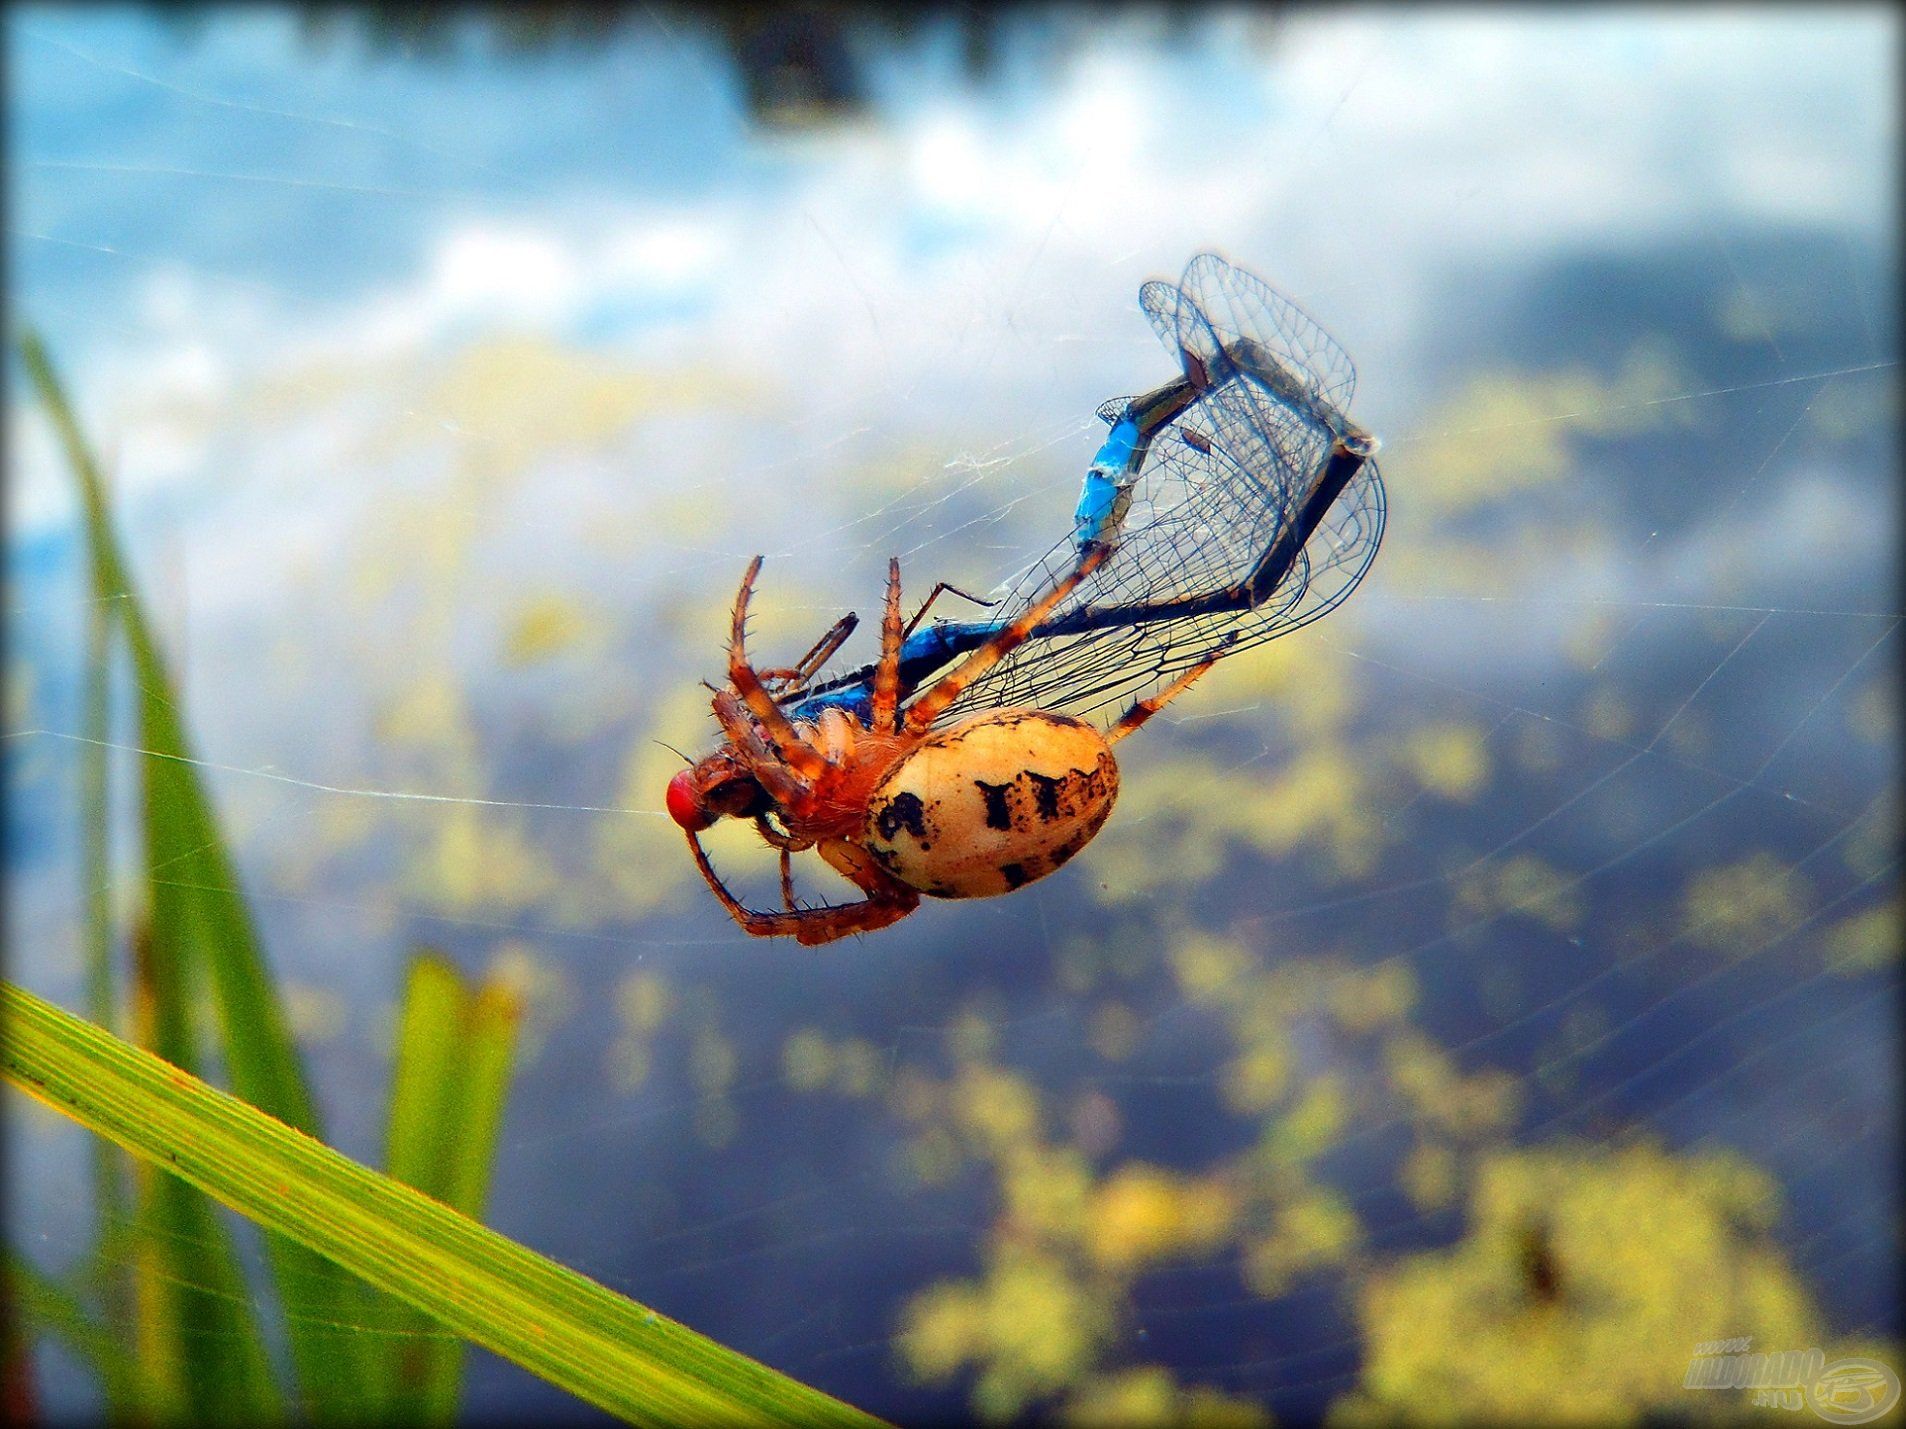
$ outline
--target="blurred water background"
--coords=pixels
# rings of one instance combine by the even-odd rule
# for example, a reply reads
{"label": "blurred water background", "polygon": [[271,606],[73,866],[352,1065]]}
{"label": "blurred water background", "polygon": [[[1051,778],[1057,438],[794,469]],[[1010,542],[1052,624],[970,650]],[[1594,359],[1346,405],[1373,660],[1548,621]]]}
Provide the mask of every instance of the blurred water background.
{"label": "blurred water background", "polygon": [[[1897,18],[1887,9],[786,12],[657,7],[622,12],[12,8],[7,16],[11,297],[47,338],[108,458],[120,517],[340,1148],[375,1160],[400,963],[420,943],[517,980],[533,1008],[489,1215],[502,1231],[769,1363],[887,1417],[1427,1410],[1699,1413],[1681,1380],[1695,1340],[1754,1333],[1768,1349],[1862,1346],[1897,1363],[1898,941]],[[677,756],[712,741],[705,701],[741,567],[765,551],[754,648],[790,660],[847,608],[870,612],[890,553],[911,582],[986,590],[1063,531],[1103,401],[1170,376],[1134,294],[1207,247],[1266,277],[1314,313],[1360,364],[1356,418],[1383,437],[1391,526],[1372,575],[1328,621],[1225,666],[1124,749],[1121,809],[1087,855],[1008,900],[929,906],[888,932],[815,950],[744,938],[706,894],[659,802]],[[17,380],[9,389],[6,938],[12,976],[79,1006],[78,753],[84,572],[69,484]],[[8,1100],[10,1242],[53,1271],[90,1245],[83,1134]],[[481,1417],[579,1411],[556,1390],[480,1356],[468,1406]],[[89,1376],[45,1350],[42,1392],[56,1413],[95,1405]],[[714,853],[763,902],[773,865],[738,835]],[[124,848],[134,840],[131,719],[119,731]]]}

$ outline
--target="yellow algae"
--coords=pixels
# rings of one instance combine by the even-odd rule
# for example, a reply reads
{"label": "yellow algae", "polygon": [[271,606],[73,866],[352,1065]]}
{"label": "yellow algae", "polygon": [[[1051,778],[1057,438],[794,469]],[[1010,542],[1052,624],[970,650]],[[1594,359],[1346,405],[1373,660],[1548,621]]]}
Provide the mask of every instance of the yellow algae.
{"label": "yellow algae", "polygon": [[605,1063],[611,1084],[619,1092],[635,1091],[645,1083],[653,1065],[653,1039],[674,1004],[668,983],[659,975],[645,970],[626,974],[615,987],[614,1006],[621,1030],[605,1052]]}
{"label": "yellow algae", "polygon": [[1050,1396],[1082,1377],[1103,1347],[1114,1321],[1109,1305],[1053,1256],[1024,1246],[1004,1246],[992,1254],[980,1281],[936,1285],[914,1296],[904,1308],[897,1346],[902,1364],[914,1379],[929,1383],[945,1379],[969,1363],[981,1368],[973,1399],[987,1418],[1011,1418],[1034,1400]]}
{"label": "yellow algae", "polygon": [[1268,1411],[1251,1401],[1203,1387],[1185,1388],[1177,1385],[1168,1371],[1155,1365],[1090,1378],[1060,1407],[1058,1422],[1074,1429],[1121,1429],[1134,1425],[1168,1426],[1172,1429],[1266,1429],[1273,1421]]}
{"label": "yellow algae", "polygon": [[1569,629],[1563,638],[1562,651],[1572,664],[1584,670],[1597,669],[1626,635],[1632,631],[1636,623],[1633,615],[1602,607],[1590,607]]}
{"label": "yellow algae", "polygon": [[1811,890],[1804,876],[1764,851],[1735,863],[1705,870],[1692,877],[1682,900],[1683,932],[1691,941],[1736,956],[1748,956],[1775,937],[1797,926],[1806,913]]}
{"label": "yellow algae", "polygon": [[1283,769],[1252,803],[1248,820],[1240,831],[1268,852],[1286,853],[1296,849],[1328,852],[1334,872],[1350,878],[1368,873],[1380,848],[1381,828],[1372,811],[1376,805],[1368,763],[1338,744],[1311,745]]}
{"label": "yellow algae", "polygon": [[886,1069],[886,1058],[872,1043],[863,1038],[849,1037],[838,1043],[834,1050],[834,1086],[842,1095],[864,1097],[873,1094],[883,1081]]}
{"label": "yellow algae", "polygon": [[615,1006],[620,1020],[631,1031],[643,1033],[654,1032],[667,1017],[673,1004],[673,997],[667,982],[661,975],[647,971],[637,971],[624,975],[615,988]]}
{"label": "yellow algae", "polygon": [[691,1122],[694,1134],[703,1144],[715,1149],[721,1149],[731,1144],[739,1131],[739,1116],[732,1102],[717,1094],[705,1098],[697,1104]]}
{"label": "yellow algae", "polygon": [[1010,1149],[999,1162],[1005,1231],[1007,1235],[1061,1238],[1072,1234],[1087,1216],[1092,1176],[1083,1156],[1070,1148],[1026,1147]]}
{"label": "yellow algae", "polygon": [[1897,728],[1897,708],[1896,691],[1892,682],[1870,684],[1849,703],[1847,714],[1848,727],[1858,738],[1883,746],[1895,741]]}
{"label": "yellow algae", "polygon": [[1227,1000],[1231,991],[1256,965],[1242,944],[1197,931],[1179,936],[1172,945],[1170,957],[1179,989],[1192,1002],[1211,1004]]}
{"label": "yellow algae", "polygon": [[467,738],[468,724],[463,690],[448,670],[427,670],[405,684],[376,720],[376,736],[384,742],[429,746],[459,742]]}
{"label": "yellow algae", "polygon": [[1329,1147],[1339,1136],[1348,1114],[1348,1101],[1340,1076],[1327,1072],[1308,1083],[1290,1108],[1266,1121],[1256,1153],[1263,1166],[1283,1167],[1308,1160]]}
{"label": "yellow algae", "polygon": [[1401,750],[1400,762],[1424,790],[1460,802],[1471,802],[1486,784],[1490,770],[1482,731],[1471,724],[1437,723],[1421,726],[1411,732]]}
{"label": "yellow algae", "polygon": [[900,1346],[903,1359],[918,1379],[930,1382],[945,1379],[986,1349],[985,1304],[977,1287],[965,1282],[942,1282],[912,1297],[903,1314]]}
{"label": "yellow algae", "polygon": [[1452,1203],[1458,1189],[1459,1166],[1453,1149],[1442,1143],[1425,1141],[1413,1147],[1399,1174],[1400,1183],[1413,1202],[1421,1209],[1426,1211],[1442,1209]]}
{"label": "yellow algae", "polygon": [[1590,694],[1582,709],[1580,723],[1587,732],[1597,738],[1613,741],[1625,741],[1635,732],[1637,721],[1635,713],[1627,698],[1615,687],[1601,685]]}
{"label": "yellow algae", "polygon": [[1827,931],[1823,956],[1828,967],[1835,973],[1850,976],[1881,969],[1900,961],[1902,936],[1901,904],[1897,894],[1893,899],[1865,912],[1836,922]]}
{"label": "yellow algae", "polygon": [[[943,1104],[940,1083],[913,1067],[901,1066],[889,1084],[888,1106],[897,1114],[907,1121],[923,1121],[938,1114]],[[796,1034],[802,1036],[819,1034]]]}
{"label": "yellow algae", "polygon": [[1256,1040],[1225,1067],[1221,1079],[1221,1089],[1226,1105],[1239,1114],[1254,1115],[1268,1110],[1280,1101],[1289,1087],[1294,1069],[1294,1060],[1287,1039],[1280,1037]]}
{"label": "yellow algae", "polygon": [[504,637],[503,658],[505,664],[519,666],[535,663],[569,651],[582,644],[590,637],[602,635],[602,627],[583,612],[582,606],[572,596],[551,592],[532,597],[519,604],[511,618]]}
{"label": "yellow algae", "polygon": [[559,886],[559,876],[539,846],[524,835],[514,814],[471,804],[440,806],[433,812],[434,822],[410,850],[403,883],[411,895],[435,908],[464,913],[500,913],[518,910],[550,896]]}
{"label": "yellow algae", "polygon": [[[1434,1424],[1519,1419],[1538,1406],[1543,1417],[1558,1422],[1632,1423],[1647,1415],[1734,1415],[1744,1403],[1737,1395],[1682,1387],[1695,1346],[1723,1327],[1769,1347],[1802,1349],[1821,1342],[1823,1326],[1799,1283],[1765,1235],[1775,1202],[1768,1178],[1733,1156],[1676,1157],[1646,1143],[1617,1150],[1569,1144],[1549,1148],[1498,1152],[1486,1157],[1472,1185],[1467,1237],[1452,1249],[1409,1257],[1373,1274],[1358,1294],[1366,1357],[1360,1387],[1332,1408],[1333,1421],[1348,1423],[1399,1415]],[[1545,1248],[1545,1275],[1533,1279],[1529,1251],[1535,1236]]]}
{"label": "yellow algae", "polygon": [[1587,911],[1580,884],[1535,855],[1525,854],[1490,861],[1461,875],[1456,882],[1451,906],[1452,920],[1460,927],[1503,913],[1517,913],[1561,932],[1578,926]]}
{"label": "yellow algae", "polygon": [[832,1045],[824,1035],[812,1029],[804,1029],[791,1035],[783,1045],[782,1067],[784,1080],[798,1091],[814,1091],[828,1084],[834,1073],[834,1058]]}
{"label": "yellow algae", "polygon": [[1096,1263],[1115,1270],[1127,1271],[1168,1256],[1206,1253],[1227,1238],[1236,1211],[1230,1194],[1222,1190],[1149,1164],[1133,1163],[1119,1168],[1096,1190],[1087,1213],[1085,1247]]}
{"label": "yellow algae", "polygon": [[1412,442],[1386,460],[1390,477],[1433,514],[1453,514],[1554,482],[1573,467],[1572,435],[1611,436],[1628,434],[1692,418],[1658,399],[1685,388],[1671,363],[1659,353],[1637,345],[1612,382],[1581,372],[1542,374],[1511,372],[1478,374],[1442,404],[1437,431]]}
{"label": "yellow algae", "polygon": [[979,1012],[968,1007],[958,1015],[948,1033],[948,1045],[954,1056],[965,1061],[979,1061],[991,1056],[997,1042],[997,1033],[991,1023]]}
{"label": "yellow algae", "polygon": [[440,424],[448,424],[489,468],[513,474],[556,451],[602,445],[649,415],[695,403],[738,402],[735,376],[687,369],[643,369],[620,365],[595,353],[534,337],[503,335],[471,343],[439,369],[437,379],[416,395],[416,408],[434,414]]}
{"label": "yellow algae", "polygon": [[487,981],[498,983],[514,994],[523,1011],[518,1034],[519,1056],[526,1066],[539,1054],[551,1030],[571,1014],[577,1002],[572,978],[560,965],[542,956],[534,946],[520,939],[501,943],[493,950],[485,975]]}
{"label": "yellow algae", "polygon": [[1356,702],[1351,662],[1308,632],[1298,632],[1251,652],[1250,658],[1222,661],[1200,684],[1191,714],[1204,710],[1233,712],[1241,705],[1254,720],[1261,721],[1268,715],[1300,742],[1335,735],[1354,711]]}
{"label": "yellow algae", "polygon": [[1269,1231],[1246,1241],[1242,1266],[1246,1282],[1256,1294],[1271,1298],[1287,1293],[1301,1277],[1341,1264],[1360,1244],[1362,1227],[1348,1201],[1335,1191],[1319,1188],[1279,1201]]}
{"label": "yellow algae", "polygon": [[952,1089],[952,1109],[957,1125],[983,1147],[995,1151],[1029,1140],[1037,1131],[1040,1117],[1037,1093],[1026,1080],[992,1066],[970,1065],[963,1068]]}
{"label": "yellow algae", "polygon": [[938,1186],[949,1180],[962,1164],[963,1158],[958,1144],[953,1136],[943,1129],[936,1127],[925,1130],[908,1143],[905,1153],[905,1164],[922,1186]]}
{"label": "yellow algae", "polygon": [[624,1094],[638,1090],[644,1085],[652,1070],[653,1062],[652,1049],[647,1041],[627,1034],[614,1038],[604,1053],[604,1063],[610,1085],[616,1091]]}
{"label": "yellow algae", "polygon": [[1403,1021],[1415,1005],[1419,991],[1415,973],[1406,962],[1396,959],[1366,971],[1351,971],[1340,974],[1328,984],[1327,993],[1331,1015],[1347,1030],[1362,1033],[1372,1032],[1384,1024]]}

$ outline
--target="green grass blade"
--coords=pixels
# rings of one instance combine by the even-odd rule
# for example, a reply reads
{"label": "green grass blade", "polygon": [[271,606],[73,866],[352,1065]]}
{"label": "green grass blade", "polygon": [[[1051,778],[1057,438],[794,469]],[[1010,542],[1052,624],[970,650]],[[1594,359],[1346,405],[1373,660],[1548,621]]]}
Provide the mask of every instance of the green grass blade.
{"label": "green grass blade", "polygon": [[0,1276],[4,1276],[7,1290],[28,1329],[47,1333],[96,1373],[104,1390],[109,1412],[115,1420],[125,1420],[141,1401],[137,1398],[138,1366],[113,1330],[95,1320],[72,1293],[10,1249],[0,1261]]}
{"label": "green grass blade", "polygon": [[20,342],[25,367],[52,421],[80,489],[94,585],[117,613],[131,648],[140,695],[142,734],[153,794],[166,826],[160,830],[175,857],[165,868],[166,881],[178,888],[208,941],[223,940],[207,959],[225,1028],[234,1084],[246,1098],[288,1123],[316,1134],[317,1118],[298,1058],[212,810],[197,775],[197,765],[180,716],[173,688],[110,523],[100,471],[41,341],[29,332]]}
{"label": "green grass blade", "polygon": [[[521,1005],[517,993],[497,983],[472,989],[442,955],[425,952],[413,959],[401,1012],[385,1166],[389,1174],[477,1220],[482,1217],[508,1090]],[[410,1336],[393,1339],[389,1366],[391,1415],[404,1422],[445,1424],[455,1419],[465,1350],[461,1339],[445,1334],[422,1312],[414,1312]]]}
{"label": "green grass blade", "polygon": [[[85,616],[85,657],[80,762],[82,841],[79,874],[85,919],[84,947],[88,1016],[104,1027],[119,1026],[115,971],[109,831],[110,791],[107,743],[111,733],[109,696],[111,612],[109,598],[95,580],[89,580]],[[96,1215],[103,1227],[122,1221],[127,1209],[122,1153],[103,1140],[95,1139],[93,1172]],[[109,1323],[123,1319],[118,1286],[104,1286]]]}
{"label": "green grass blade", "polygon": [[387,1127],[385,1169],[389,1175],[442,1200],[447,1187],[446,1154],[455,1134],[452,1119],[468,992],[456,969],[441,956],[425,952],[412,959],[400,1008]]}
{"label": "green grass blade", "polygon": [[[158,1420],[175,1420],[191,1409],[212,1419],[237,1420],[283,1418],[283,1403],[271,1374],[259,1316],[255,1313],[229,1231],[206,1199],[175,1179],[157,1174],[147,1167],[142,1174],[133,1265],[137,1294],[135,1340]],[[173,1065],[184,1069],[197,1065],[196,1037],[185,994],[177,937],[176,891],[160,883],[153,887],[148,919],[134,945],[135,1019],[144,1038]]]}
{"label": "green grass blade", "polygon": [[485,1208],[506,1105],[523,1008],[519,992],[498,982],[487,982],[477,987],[467,1007],[465,1022],[466,1049],[460,1099],[456,1114],[464,1132],[449,1147],[448,1183],[441,1199],[472,1218],[480,1219]]}
{"label": "green grass blade", "polygon": [[10,983],[0,983],[0,1011],[7,1033],[0,1060],[8,1077],[34,1096],[261,1223],[336,1260],[376,1286],[429,1312],[443,1324],[607,1411],[648,1426],[735,1423],[868,1426],[880,1422],[667,1319],[507,1239],[427,1196],[349,1160],[256,1109]]}
{"label": "green grass blade", "polygon": [[[79,489],[94,589],[115,613],[130,648],[139,695],[140,742],[144,753],[145,823],[155,965],[177,971],[161,984],[156,1016],[159,1051],[188,1069],[196,1065],[183,1041],[191,994],[201,977],[209,980],[219,1015],[225,1064],[241,1097],[314,1136],[321,1135],[315,1106],[213,809],[205,793],[170,678],[112,529],[101,472],[41,341],[29,332],[19,342],[25,369],[50,417]],[[364,1418],[376,1408],[370,1356],[354,1326],[365,1314],[360,1288],[302,1247],[268,1237],[266,1244],[285,1317],[287,1338],[307,1406],[315,1416]]]}
{"label": "green grass blade", "polygon": [[[427,1194],[446,1200],[448,1152],[457,1130],[454,1116],[461,1038],[468,999],[467,989],[455,969],[441,956],[424,953],[412,960],[400,1009],[386,1141],[385,1169],[389,1175]],[[450,1349],[460,1350],[461,1340],[447,1334],[424,1312],[407,1306],[392,1319],[386,1359],[386,1399],[393,1421],[431,1423],[423,1408],[444,1373],[442,1362]],[[453,1375],[461,1355],[452,1364]]]}
{"label": "green grass blade", "polygon": [[30,1348],[30,1335],[26,1324],[27,1314],[23,1311],[20,1278],[12,1272],[17,1262],[10,1260],[0,1267],[0,1413],[6,1423],[28,1424],[37,1422],[42,1417],[38,1404],[37,1385]]}

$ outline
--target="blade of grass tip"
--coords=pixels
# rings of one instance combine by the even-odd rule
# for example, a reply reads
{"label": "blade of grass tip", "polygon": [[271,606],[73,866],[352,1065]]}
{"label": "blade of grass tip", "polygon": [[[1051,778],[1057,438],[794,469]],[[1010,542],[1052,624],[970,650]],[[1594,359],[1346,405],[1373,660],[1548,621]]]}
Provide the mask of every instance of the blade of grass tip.
{"label": "blade of grass tip", "polygon": [[[457,1074],[450,1082],[451,1098],[444,1125],[448,1133],[439,1144],[438,1195],[446,1204],[476,1220],[483,1219],[509,1089],[523,1008],[521,994],[511,985],[491,979],[471,991],[464,985]],[[424,1341],[419,1365],[417,1411],[421,1422],[447,1424],[454,1420],[460,1396],[465,1353],[461,1340],[443,1337]]]}
{"label": "blade of grass tip", "polygon": [[[94,1320],[76,1296],[11,1249],[0,1252],[0,1275],[23,1330],[48,1334],[95,1373],[101,1384],[110,1419],[126,1423],[140,1407],[148,1407],[138,1394],[139,1365],[125,1349],[118,1327]],[[16,1417],[9,1413],[5,1422],[20,1424],[39,1423],[38,1416]]]}
{"label": "blade of grass tip", "polygon": [[447,1187],[444,1153],[454,1134],[450,1122],[468,992],[455,968],[441,955],[425,950],[411,959],[400,1009],[386,1137],[386,1169],[389,1175],[441,1200]]}
{"label": "blade of grass tip", "polygon": [[478,987],[467,1008],[465,1067],[457,1119],[463,1131],[450,1145],[449,1185],[443,1199],[455,1209],[479,1220],[485,1209],[511,1081],[524,1007],[521,993],[512,985],[490,979]]}
{"label": "blade of grass tip", "polygon": [[[447,1153],[457,1133],[454,1107],[468,992],[456,969],[440,954],[423,950],[411,960],[400,1009],[387,1125],[385,1167],[389,1175],[427,1194],[448,1199]],[[460,1349],[461,1342],[421,1311],[406,1305],[390,1317],[385,1361],[386,1401],[393,1422],[425,1422],[423,1407],[428,1390],[443,1373],[438,1365],[446,1344]]]}
{"label": "blade of grass tip", "polygon": [[[225,1062],[239,1095],[312,1136],[321,1135],[316,1110],[231,859],[201,780],[168,674],[110,523],[101,471],[41,340],[30,331],[19,339],[24,366],[55,428],[80,493],[94,586],[110,604],[130,647],[138,689],[140,741],[144,756],[148,881],[153,899],[154,931],[165,942],[163,962],[176,957],[183,971],[165,991],[184,999],[198,975],[209,979],[219,1016]],[[305,1400],[314,1414],[362,1419],[375,1409],[371,1356],[358,1329],[366,1311],[360,1287],[302,1247],[267,1236],[266,1246],[285,1319],[287,1339]]]}
{"label": "blade of grass tip", "polygon": [[250,1106],[10,983],[0,983],[0,1013],[10,1034],[0,1046],[0,1069],[30,1094],[247,1215],[326,1254],[377,1286],[426,1310],[445,1325],[605,1410],[646,1425],[763,1424],[873,1426],[880,1421],[761,1365],[507,1239],[403,1184],[359,1165]]}
{"label": "blade of grass tip", "polygon": [[189,899],[195,918],[223,949],[209,959],[226,1034],[234,1084],[245,1097],[282,1120],[316,1134],[318,1121],[283,1011],[274,993],[251,919],[240,896],[225,845],[200,781],[169,677],[111,527],[100,470],[41,341],[29,332],[20,340],[24,364],[55,427],[80,490],[95,585],[116,612],[131,647],[140,695],[141,732],[149,778],[166,819],[168,841],[178,846],[165,874]]}

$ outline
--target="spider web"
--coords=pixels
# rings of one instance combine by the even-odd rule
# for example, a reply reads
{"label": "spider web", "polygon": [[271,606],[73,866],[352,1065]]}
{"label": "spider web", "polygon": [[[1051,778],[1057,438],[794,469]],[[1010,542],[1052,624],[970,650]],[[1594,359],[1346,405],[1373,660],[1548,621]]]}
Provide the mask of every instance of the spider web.
{"label": "spider web", "polygon": [[[1604,1171],[1636,1148],[1732,1152],[1764,1174],[1766,1236],[1837,1342],[1896,1339],[1897,757],[1896,451],[1888,17],[1349,17],[998,22],[998,67],[962,76],[952,23],[851,31],[865,122],[801,132],[743,100],[736,54],[694,17],[638,11],[595,46],[509,54],[475,26],[434,56],[266,11],[197,21],[20,8],[9,15],[15,295],[55,351],[113,473],[120,520],[339,1147],[378,1160],[393,993],[417,944],[517,980],[532,1008],[488,1219],[501,1230],[772,1365],[898,1420],[970,1413],[988,1361],[928,1375],[900,1331],[933,1287],[986,1285],[987,1267],[1028,1242],[1115,1313],[1074,1378],[1018,1406],[1050,1410],[1092,1377],[1148,1366],[1302,1419],[1352,1392],[1376,1342],[1358,1288],[1470,1234],[1473,1179],[1487,1155],[1577,1145]],[[940,579],[982,594],[1065,533],[1103,399],[1172,377],[1134,295],[1209,245],[1295,296],[1353,351],[1364,378],[1349,414],[1382,437],[1390,526],[1370,575],[1331,619],[1230,660],[1123,749],[1121,809],[1091,852],[1010,900],[933,906],[877,937],[810,952],[747,942],[703,895],[658,807],[673,755],[710,739],[703,703],[742,565],[767,551],[751,638],[763,663],[791,660],[846,609],[873,610],[890,553],[919,595]],[[77,841],[83,576],[54,449],[16,387],[9,540],[8,931],[16,979],[82,1007]],[[1292,1243],[1244,1192],[1228,1242],[1086,1275],[1073,1233],[1012,1224],[1013,1164],[1076,1153],[1097,1196],[1137,1166],[1231,1187],[1309,1112],[1327,1126],[1295,1185],[1356,1223],[1356,1251],[1272,1278]],[[11,1245],[55,1273],[91,1252],[84,1137],[12,1102]],[[122,687],[112,746],[118,903],[135,895],[137,742]],[[466,1402],[483,1415],[574,1411],[555,1390],[479,1356]],[[60,1350],[40,1353],[48,1409],[87,1413],[98,1389]],[[735,837],[715,849],[756,903],[772,899],[772,866]],[[993,1148],[972,1127],[1029,1104],[1036,1129]],[[1092,649],[1106,700],[1127,689],[1111,636]],[[1457,1191],[1414,1193],[1445,1151]],[[1462,1132],[1452,1107],[1510,1106]],[[1407,981],[1405,1012],[1369,1011]]]}

